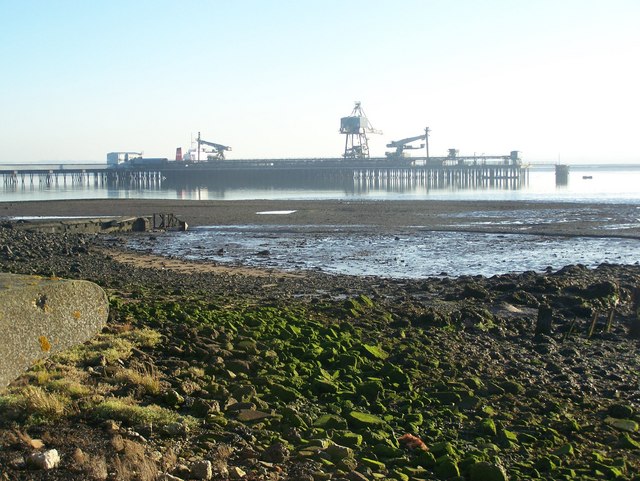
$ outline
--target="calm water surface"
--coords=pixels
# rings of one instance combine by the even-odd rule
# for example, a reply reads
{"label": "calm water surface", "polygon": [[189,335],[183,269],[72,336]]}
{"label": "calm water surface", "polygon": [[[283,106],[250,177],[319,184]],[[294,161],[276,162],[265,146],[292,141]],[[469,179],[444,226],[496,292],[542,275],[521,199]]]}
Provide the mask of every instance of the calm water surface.
{"label": "calm water surface", "polygon": [[519,200],[640,203],[640,166],[613,167],[600,165],[587,166],[571,166],[568,185],[556,185],[553,166],[531,167],[528,184],[516,189],[489,188],[481,189],[463,189],[454,185],[441,189],[431,189],[419,182],[393,181],[371,182],[359,179],[337,182],[322,180],[311,180],[304,185],[295,184],[284,179],[277,184],[265,185],[260,179],[248,178],[244,184],[236,182],[232,185],[220,185],[213,181],[187,186],[154,185],[146,188],[121,188],[113,189],[88,183],[78,184],[70,182],[51,186],[40,184],[36,178],[33,183],[13,185],[0,184],[0,198],[4,201],[101,198],[110,199],[167,199],[212,200],[281,199],[335,199],[410,200],[423,199],[446,200]]}

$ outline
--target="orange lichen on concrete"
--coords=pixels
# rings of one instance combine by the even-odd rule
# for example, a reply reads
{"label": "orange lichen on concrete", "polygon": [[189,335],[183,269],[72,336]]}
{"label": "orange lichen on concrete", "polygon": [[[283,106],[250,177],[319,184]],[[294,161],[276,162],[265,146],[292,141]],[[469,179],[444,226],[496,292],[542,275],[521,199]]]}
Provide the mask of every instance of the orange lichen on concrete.
{"label": "orange lichen on concrete", "polygon": [[42,351],[45,352],[49,352],[51,349],[51,344],[48,339],[44,336],[40,336],[38,339]]}

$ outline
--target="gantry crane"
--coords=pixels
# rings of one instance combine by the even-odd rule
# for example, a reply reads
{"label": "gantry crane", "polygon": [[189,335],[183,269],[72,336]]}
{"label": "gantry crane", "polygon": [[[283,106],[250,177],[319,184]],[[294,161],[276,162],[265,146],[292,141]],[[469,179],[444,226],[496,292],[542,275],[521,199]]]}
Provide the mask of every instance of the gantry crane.
{"label": "gantry crane", "polygon": [[343,156],[346,159],[369,159],[369,151],[367,133],[383,134],[382,132],[373,128],[366,116],[361,106],[361,102],[356,101],[355,106],[350,116],[341,118],[340,133],[346,135],[345,144],[345,148]]}

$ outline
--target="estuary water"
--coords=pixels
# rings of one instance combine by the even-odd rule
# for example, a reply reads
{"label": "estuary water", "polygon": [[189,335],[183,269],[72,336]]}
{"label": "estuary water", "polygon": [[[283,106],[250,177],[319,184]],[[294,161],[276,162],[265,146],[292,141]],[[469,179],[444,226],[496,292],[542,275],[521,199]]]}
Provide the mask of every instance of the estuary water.
{"label": "estuary water", "polygon": [[[640,239],[541,236],[529,234],[493,234],[473,232],[432,232],[418,227],[393,233],[377,232],[364,226],[294,226],[286,224],[291,211],[265,214],[278,216],[283,221],[275,225],[204,226],[186,232],[134,237],[128,240],[128,247],[144,252],[199,261],[290,270],[317,270],[334,274],[368,275],[401,278],[418,278],[432,276],[486,275],[533,270],[558,269],[569,264],[581,264],[593,267],[603,263],[637,264],[640,260]],[[605,165],[571,166],[567,184],[556,183],[554,165],[530,168],[528,182],[516,188],[496,188],[468,189],[455,185],[434,189],[415,181],[352,179],[332,184],[323,179],[311,179],[303,185],[283,179],[266,185],[261,179],[247,179],[243,182],[227,183],[214,180],[203,180],[190,185],[107,188],[101,185],[69,183],[49,186],[36,183],[0,186],[2,201],[69,199],[139,199],[236,200],[270,199],[291,200],[468,200],[600,203],[626,204],[624,226],[636,228],[640,225],[640,166],[610,166]],[[518,221],[524,227],[541,223],[538,212],[518,211]],[[573,218],[583,216],[586,221],[590,214],[587,208],[572,213]],[[485,223],[487,212],[478,209],[476,224]],[[550,222],[564,222],[550,213]],[[496,223],[493,214],[489,222]]]}

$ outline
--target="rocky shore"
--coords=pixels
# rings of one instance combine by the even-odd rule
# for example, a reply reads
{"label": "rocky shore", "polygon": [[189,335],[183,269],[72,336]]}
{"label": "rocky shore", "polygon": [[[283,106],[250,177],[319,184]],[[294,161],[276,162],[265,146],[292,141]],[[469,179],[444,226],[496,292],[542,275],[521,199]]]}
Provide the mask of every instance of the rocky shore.
{"label": "rocky shore", "polygon": [[236,269],[152,257],[123,251],[124,238],[116,236],[30,233],[7,221],[0,228],[0,271],[89,280],[100,284],[110,295],[111,310],[107,327],[96,340],[42,362],[0,394],[0,480],[174,480],[178,479],[313,480],[401,480],[454,479],[466,481],[640,479],[640,362],[634,293],[640,285],[640,266],[604,265],[592,270],[576,265],[544,273],[531,272],[498,276],[399,280]]}

